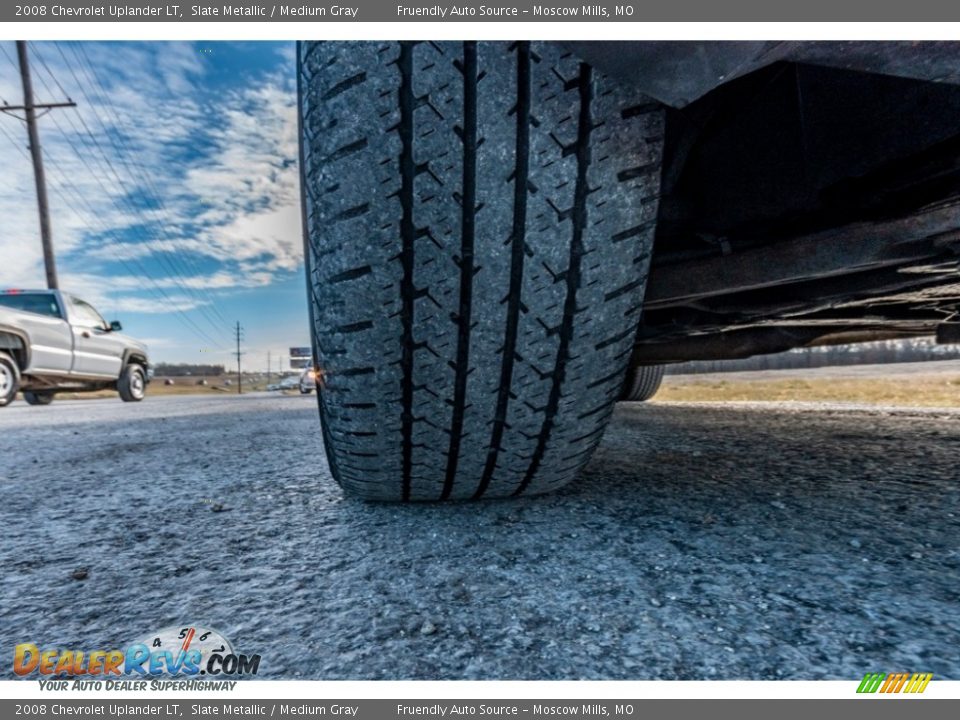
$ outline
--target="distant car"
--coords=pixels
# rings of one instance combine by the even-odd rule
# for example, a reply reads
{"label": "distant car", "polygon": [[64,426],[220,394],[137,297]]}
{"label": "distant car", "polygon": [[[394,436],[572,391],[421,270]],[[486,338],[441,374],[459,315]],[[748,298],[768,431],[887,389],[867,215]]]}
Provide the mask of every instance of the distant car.
{"label": "distant car", "polygon": [[57,290],[0,290],[0,407],[7,405],[22,391],[24,399],[30,405],[48,405],[59,391],[84,392],[111,388],[117,390],[122,400],[134,403],[143,399],[150,376],[146,345],[121,333],[122,327],[118,321],[107,323],[93,306],[74,296]]}
{"label": "distant car", "polygon": [[300,394],[309,394],[316,389],[316,371],[312,368],[307,368],[301,375],[299,381]]}
{"label": "distant car", "polygon": [[298,387],[299,383],[299,379],[296,377],[286,377],[280,380],[279,387],[280,390],[291,390]]}
{"label": "distant car", "polygon": [[266,386],[266,391],[272,392],[281,390],[281,387],[279,383],[273,383]]}

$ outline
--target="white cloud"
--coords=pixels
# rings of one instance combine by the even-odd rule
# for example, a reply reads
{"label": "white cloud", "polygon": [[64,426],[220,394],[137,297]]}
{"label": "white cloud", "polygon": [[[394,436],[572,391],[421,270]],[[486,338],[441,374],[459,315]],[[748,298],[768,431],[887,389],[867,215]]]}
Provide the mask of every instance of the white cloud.
{"label": "white cloud", "polygon": [[162,314],[191,311],[206,305],[203,300],[188,295],[177,289],[175,284],[167,279],[162,279],[156,283],[156,290],[152,284],[149,292],[145,292],[142,278],[131,276],[112,276],[107,283],[101,276],[79,273],[61,273],[60,284],[62,288],[94,305],[103,315],[112,315],[124,313]]}
{"label": "white cloud", "polygon": [[[186,43],[32,43],[34,83],[38,101],[62,101],[64,92],[78,102],[77,110],[54,110],[40,121],[50,192],[52,223],[62,285],[115,312],[187,312],[214,304],[239,290],[265,286],[298,270],[303,260],[298,189],[296,107],[291,48],[277,47],[278,71],[243,79],[232,89],[216,86],[195,45]],[[0,114],[0,163],[4,168],[5,189],[0,195],[3,230],[0,240],[0,286],[43,286],[44,280],[32,170],[25,153],[26,133],[20,121]],[[0,98],[16,104],[21,96],[15,67],[0,52]],[[120,262],[123,273],[107,272],[110,262]],[[13,43],[2,42],[9,56],[16,58]],[[145,267],[155,281],[144,279]],[[143,209],[144,198],[155,207]],[[95,74],[87,72],[88,58]],[[59,85],[47,73],[48,66]]]}

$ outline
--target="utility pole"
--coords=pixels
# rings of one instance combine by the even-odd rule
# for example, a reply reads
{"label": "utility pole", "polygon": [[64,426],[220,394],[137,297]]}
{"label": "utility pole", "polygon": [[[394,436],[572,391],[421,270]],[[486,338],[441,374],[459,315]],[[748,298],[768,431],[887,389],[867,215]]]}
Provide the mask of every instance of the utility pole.
{"label": "utility pole", "polygon": [[235,328],[236,350],[235,356],[236,355],[238,375],[238,385],[237,383],[238,394],[242,394],[242,375],[241,358],[242,354],[241,349],[242,329],[239,321],[237,321]]}
{"label": "utility pole", "polygon": [[272,352],[268,351],[267,364],[267,373],[266,382],[268,386],[270,383],[271,368],[272,362],[271,357],[271,353]]}
{"label": "utility pole", "polygon": [[68,98],[67,102],[36,104],[34,100],[27,45],[26,41],[16,41],[17,51],[23,88],[24,102],[23,106],[13,106],[5,105],[0,107],[0,111],[7,112],[18,110],[25,110],[25,121],[27,126],[30,151],[34,170],[41,238],[43,251],[47,284],[49,289],[57,289],[58,285],[47,194],[37,122],[36,109],[48,111],[53,108],[68,107],[75,107],[75,103]]}

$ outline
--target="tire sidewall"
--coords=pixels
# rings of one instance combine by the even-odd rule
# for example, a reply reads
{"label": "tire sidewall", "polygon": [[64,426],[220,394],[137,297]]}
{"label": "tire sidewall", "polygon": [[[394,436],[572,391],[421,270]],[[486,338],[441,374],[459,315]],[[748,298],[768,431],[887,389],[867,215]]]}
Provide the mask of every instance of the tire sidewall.
{"label": "tire sidewall", "polygon": [[146,377],[144,372],[140,365],[133,363],[127,366],[120,381],[119,393],[122,400],[126,402],[139,402],[144,399],[146,390]]}
{"label": "tire sidewall", "polygon": [[24,391],[23,395],[24,399],[28,404],[36,406],[43,406],[51,404],[54,399],[54,392],[38,392]]}
{"label": "tire sidewall", "polygon": [[624,387],[621,400],[636,402],[645,402],[655,396],[661,385],[665,371],[665,365],[651,365],[649,366],[634,366],[629,372]]}
{"label": "tire sidewall", "polygon": [[20,378],[19,369],[13,359],[4,353],[0,353],[0,407],[8,405],[14,400],[18,391]]}

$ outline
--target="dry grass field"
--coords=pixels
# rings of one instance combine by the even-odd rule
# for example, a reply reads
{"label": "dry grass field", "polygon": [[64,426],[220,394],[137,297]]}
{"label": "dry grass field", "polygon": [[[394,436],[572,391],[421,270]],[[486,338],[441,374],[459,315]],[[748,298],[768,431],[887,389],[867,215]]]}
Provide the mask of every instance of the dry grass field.
{"label": "dry grass field", "polygon": [[928,407],[960,407],[960,361],[823,368],[804,370],[766,371],[667,376],[656,398],[655,402],[717,402],[730,401],[771,402],[794,401],[817,402],[841,402],[882,405]]}

